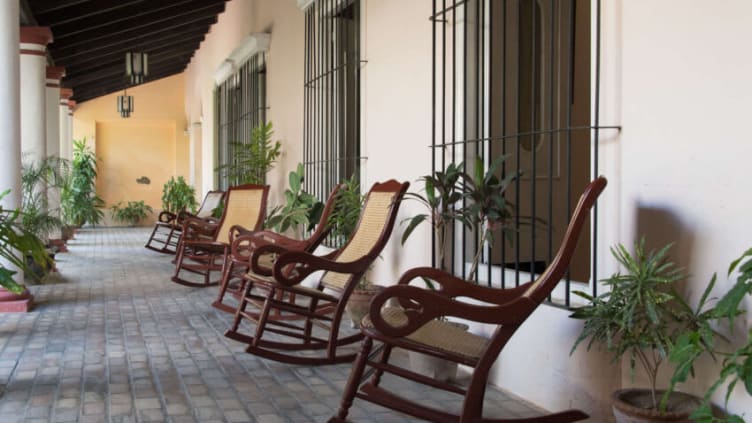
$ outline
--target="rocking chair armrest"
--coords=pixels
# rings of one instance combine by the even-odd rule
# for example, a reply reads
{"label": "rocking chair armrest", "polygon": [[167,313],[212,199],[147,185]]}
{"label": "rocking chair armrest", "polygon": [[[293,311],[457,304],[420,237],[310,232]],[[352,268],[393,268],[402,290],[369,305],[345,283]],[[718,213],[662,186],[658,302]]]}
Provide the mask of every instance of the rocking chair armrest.
{"label": "rocking chair armrest", "polygon": [[[437,289],[432,290],[450,298],[454,298],[460,296],[473,298],[488,303],[500,305],[507,303],[521,296],[530,287],[530,282],[521,285],[517,287],[505,289],[481,286],[438,269],[430,267],[418,267],[406,271],[400,278],[397,285],[406,285],[418,278],[435,282],[439,285]],[[407,307],[407,304],[402,304],[403,307]]]}
{"label": "rocking chair armrest", "polygon": [[200,236],[213,237],[219,226],[218,224],[208,222],[202,219],[196,218],[188,218],[183,223],[183,235],[186,240],[193,238],[197,240]]}
{"label": "rocking chair armrest", "polygon": [[[333,255],[325,256],[319,256],[303,251],[291,251],[282,254],[278,257],[274,265],[273,274],[276,281],[280,284],[290,286],[298,284],[309,275],[314,272],[321,270],[347,274],[364,273],[372,261],[371,257],[366,256],[354,261],[348,262],[338,262],[333,260]],[[293,270],[287,266],[294,266]]]}
{"label": "rocking chair armrest", "polygon": [[280,245],[270,243],[266,243],[260,245],[254,249],[250,255],[250,268],[253,273],[264,276],[273,276],[273,268],[265,266],[260,263],[260,258],[266,255],[278,256],[281,254],[288,252],[288,249]]}
{"label": "rocking chair armrest", "polygon": [[160,212],[158,216],[158,222],[170,224],[170,223],[174,223],[177,217],[174,213],[165,210],[161,212]]}
{"label": "rocking chair armrest", "polygon": [[[476,305],[459,301],[441,292],[403,284],[388,287],[373,298],[370,306],[369,315],[374,328],[383,335],[398,338],[408,336],[430,321],[440,317],[451,316],[475,322],[502,325],[516,325],[522,323],[537,306],[536,301],[524,296],[520,296],[503,305]],[[409,302],[412,306],[403,310],[407,321],[404,325],[397,327],[391,325],[382,317],[381,310],[392,297],[401,302]]]}

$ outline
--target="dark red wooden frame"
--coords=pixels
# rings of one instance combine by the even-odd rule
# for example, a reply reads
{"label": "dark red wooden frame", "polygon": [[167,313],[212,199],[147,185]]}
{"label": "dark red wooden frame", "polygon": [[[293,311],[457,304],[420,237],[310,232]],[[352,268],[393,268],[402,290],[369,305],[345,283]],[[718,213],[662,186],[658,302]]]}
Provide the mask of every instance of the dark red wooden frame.
{"label": "dark red wooden frame", "polygon": [[[229,244],[215,240],[224,223],[227,212],[230,208],[228,203],[232,201],[232,192],[246,190],[262,190],[261,204],[259,208],[259,214],[255,222],[247,222],[252,225],[247,230],[260,230],[263,225],[269,188],[268,185],[245,184],[230,187],[227,192],[225,198],[226,203],[220,220],[216,222],[208,222],[202,219],[192,218],[186,219],[183,224],[183,235],[178,247],[175,270],[172,281],[183,285],[195,287],[204,287],[218,284],[219,280],[211,281],[211,272],[219,272],[223,274],[229,251]],[[179,277],[181,270],[204,275],[204,283],[196,283]],[[233,224],[233,228],[238,226]]]}
{"label": "dark red wooden frame", "polygon": [[[513,419],[483,419],[482,409],[489,371],[507,342],[530,315],[550,294],[565,274],[590,210],[607,183],[605,177],[599,177],[587,186],[573,214],[559,250],[546,271],[535,281],[509,289],[499,289],[477,286],[434,268],[418,268],[407,271],[395,285],[387,288],[372,300],[369,315],[372,324],[361,329],[365,338],[347,384],[338,413],[330,419],[329,423],[344,422],[355,397],[420,418],[435,422],[494,422],[565,423],[583,420],[589,417],[580,410],[570,410],[537,417]],[[472,321],[498,325],[481,356],[476,360],[413,341],[406,337],[430,321],[442,316],[452,316]],[[389,362],[390,352],[396,347],[415,351],[473,367],[470,383],[466,389],[419,374]],[[459,394],[465,397],[461,414],[456,415],[400,397],[379,386],[383,372],[389,373],[440,389]],[[408,323],[399,327],[393,327],[382,318],[381,311],[388,301],[396,299],[405,312]],[[439,289],[431,290],[409,285],[412,280],[427,278],[438,283]],[[460,296],[474,298],[491,305],[474,305],[455,300]],[[375,340],[382,344],[381,354],[375,354],[372,349]],[[367,366],[374,371],[368,382],[364,381],[363,376]]]}
{"label": "dark red wooden frame", "polygon": [[[360,341],[363,336],[359,333],[339,338],[340,326],[348,298],[361,278],[386,245],[393,229],[401,201],[410,183],[392,180],[374,184],[365,200],[364,211],[373,192],[389,192],[395,194],[387,218],[378,238],[369,252],[356,260],[348,262],[336,262],[336,258],[346,249],[350,241],[341,248],[321,257],[302,251],[288,251],[279,245],[267,245],[256,249],[251,256],[252,269],[262,271],[257,258],[265,254],[279,254],[272,271],[272,280],[267,282],[263,295],[254,294],[254,280],[247,279],[245,291],[236,311],[232,327],[224,335],[228,337],[249,344],[245,351],[265,358],[286,363],[310,365],[321,365],[348,362],[355,359],[355,353],[337,354],[338,347]],[[349,280],[337,297],[319,290],[305,289],[298,285],[310,274],[321,270],[349,274]],[[273,310],[283,313],[301,316],[302,326],[287,321],[269,319]],[[313,325],[325,321],[329,326],[329,338],[313,336]],[[244,318],[256,324],[254,336],[239,333],[239,328]],[[273,333],[291,338],[296,341],[275,341],[263,339],[264,333]],[[325,350],[325,356],[302,356],[293,353],[304,350]],[[292,295],[310,299],[306,307],[289,302]],[[247,305],[254,306],[262,303],[261,311],[246,312]],[[362,212],[354,233],[359,230],[363,216]],[[324,288],[320,282],[319,289]]]}

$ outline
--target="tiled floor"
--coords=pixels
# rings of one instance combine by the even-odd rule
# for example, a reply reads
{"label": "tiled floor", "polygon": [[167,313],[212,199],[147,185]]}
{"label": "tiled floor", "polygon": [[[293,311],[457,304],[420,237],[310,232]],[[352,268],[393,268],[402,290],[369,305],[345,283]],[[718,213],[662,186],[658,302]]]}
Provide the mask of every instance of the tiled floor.
{"label": "tiled floor", "polygon": [[[232,317],[209,306],[217,288],[199,289],[176,285],[169,280],[172,270],[171,257],[147,250],[143,247],[149,229],[83,229],[71,243],[69,253],[58,255],[59,274],[49,284],[31,287],[38,304],[32,313],[0,315],[0,422],[257,422],[261,423],[326,421],[337,407],[350,368],[348,364],[315,368],[285,365],[261,359],[244,353],[243,345],[222,336]],[[488,389],[487,415],[526,416],[540,414],[534,408],[496,389]],[[399,390],[403,395],[456,409],[460,405],[457,395],[440,393],[400,380],[386,380],[385,385]],[[409,417],[357,400],[350,415],[354,422],[387,422],[414,421]]]}

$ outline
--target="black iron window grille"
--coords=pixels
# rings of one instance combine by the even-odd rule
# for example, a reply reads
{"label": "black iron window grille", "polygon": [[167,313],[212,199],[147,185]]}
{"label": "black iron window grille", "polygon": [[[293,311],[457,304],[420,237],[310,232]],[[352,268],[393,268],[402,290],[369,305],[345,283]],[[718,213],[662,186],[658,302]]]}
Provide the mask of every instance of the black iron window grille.
{"label": "black iron window grille", "polygon": [[[486,167],[500,156],[508,157],[497,171],[502,178],[514,171],[521,174],[505,193],[514,208],[512,239],[496,234],[493,241],[482,246],[480,265],[475,276],[477,282],[497,287],[510,287],[532,280],[549,264],[561,240],[581,189],[598,173],[598,149],[599,125],[597,112],[599,103],[598,83],[599,9],[591,10],[591,0],[434,0],[432,17],[433,53],[433,126],[432,131],[433,171],[444,169],[451,163],[463,163],[466,172],[472,175],[476,160],[480,158]],[[593,224],[582,236],[565,281],[550,299],[553,304],[569,307],[571,288],[583,289],[597,276],[597,233]],[[444,255],[450,259],[444,263],[457,275],[468,278],[471,262],[477,251],[478,234],[456,224]],[[595,28],[590,24],[593,16],[597,17]],[[597,220],[597,208],[590,220]]]}
{"label": "black iron window grille", "polygon": [[323,201],[335,185],[345,179],[352,177],[359,178],[361,160],[360,149],[360,0],[317,0],[306,11],[305,24],[304,119],[304,161],[307,190]]}
{"label": "black iron window grille", "polygon": [[[233,163],[236,158],[235,150],[238,144],[249,144],[253,141],[251,136],[253,128],[266,123],[266,73],[265,56],[262,52],[251,57],[234,73],[216,88],[216,114],[218,122],[217,129],[217,167],[225,166]],[[227,176],[226,172],[219,172],[218,179],[219,189],[225,190],[230,186],[238,183]],[[263,179],[266,175],[260,175]]]}

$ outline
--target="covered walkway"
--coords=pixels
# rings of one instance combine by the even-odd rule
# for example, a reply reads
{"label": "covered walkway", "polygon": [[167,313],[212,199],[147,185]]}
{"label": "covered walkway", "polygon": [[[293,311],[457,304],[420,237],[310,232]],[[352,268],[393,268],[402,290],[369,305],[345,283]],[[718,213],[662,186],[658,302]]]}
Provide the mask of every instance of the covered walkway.
{"label": "covered walkway", "polygon": [[[172,256],[161,255],[142,248],[150,228],[85,228],[69,244],[70,252],[57,257],[59,272],[48,285],[30,287],[38,302],[32,313],[0,315],[0,404],[0,422],[258,422],[262,423],[326,421],[337,407],[350,368],[349,364],[314,368],[285,365],[257,358],[244,352],[244,345],[223,337],[232,317],[209,307],[216,289],[191,289],[170,282]],[[527,416],[539,414],[534,408],[492,387],[486,398],[487,414],[497,416]],[[458,397],[433,391],[400,380],[385,380],[388,386],[398,386],[403,395],[458,408]],[[358,400],[350,413],[355,422],[384,422],[413,421],[402,415]]]}

